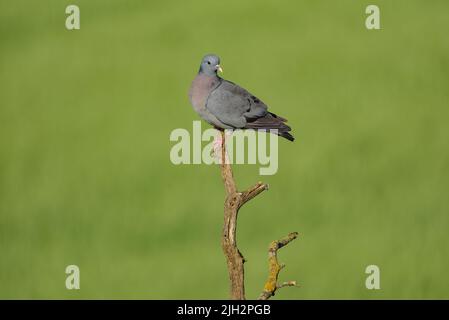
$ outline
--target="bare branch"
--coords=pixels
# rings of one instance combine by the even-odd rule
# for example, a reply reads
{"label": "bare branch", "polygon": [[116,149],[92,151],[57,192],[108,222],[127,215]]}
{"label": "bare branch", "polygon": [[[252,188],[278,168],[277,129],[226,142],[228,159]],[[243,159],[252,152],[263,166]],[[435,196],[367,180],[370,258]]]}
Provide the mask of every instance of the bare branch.
{"label": "bare branch", "polygon": [[287,236],[277,241],[271,242],[268,252],[269,268],[269,275],[264,287],[263,291],[260,295],[258,299],[261,300],[266,300],[275,295],[276,290],[288,286],[296,286],[296,281],[290,281],[281,283],[283,284],[278,284],[278,278],[280,270],[286,266],[279,263],[277,257],[277,251],[298,237],[298,232],[293,232]]}
{"label": "bare branch", "polygon": [[222,177],[226,191],[227,195],[235,194],[237,191],[237,189],[233,175],[232,169],[227,155],[225,143],[225,136],[226,136],[224,131],[222,131],[221,134],[222,143],[221,150],[221,171]]}
{"label": "bare branch", "polygon": [[[221,138],[222,142],[221,149],[221,173],[226,193],[226,198],[224,206],[224,221],[222,237],[222,248],[226,258],[230,283],[230,298],[236,300],[245,300],[244,275],[244,266],[245,260],[237,246],[236,234],[238,213],[240,208],[246,203],[251,200],[264,191],[268,189],[268,185],[261,182],[259,182],[247,190],[238,193],[231,166],[227,155],[226,148],[225,133],[221,131]],[[289,236],[278,241],[273,241],[270,246],[269,254],[270,268],[270,275],[263,292],[258,299],[267,299],[273,295],[278,288],[286,286],[292,286],[297,285],[295,281],[285,282],[279,285],[277,283],[278,274],[283,266],[279,265],[277,261],[277,250],[284,246],[297,237],[298,233],[291,233]]]}
{"label": "bare branch", "polygon": [[293,286],[298,287],[299,285],[298,286],[296,281],[288,281],[286,282],[281,283],[283,284],[278,284],[277,287],[277,289],[279,289],[283,287],[289,286]]}
{"label": "bare branch", "polygon": [[243,256],[238,249],[236,238],[236,232],[238,211],[241,205],[242,194],[238,192],[235,183],[231,166],[227,158],[226,148],[225,133],[221,132],[222,141],[221,152],[221,172],[226,192],[226,198],[224,206],[224,221],[222,239],[222,248],[226,257],[229,277],[230,281],[230,298],[236,300],[245,300],[244,279],[244,269],[243,265],[245,261]]}

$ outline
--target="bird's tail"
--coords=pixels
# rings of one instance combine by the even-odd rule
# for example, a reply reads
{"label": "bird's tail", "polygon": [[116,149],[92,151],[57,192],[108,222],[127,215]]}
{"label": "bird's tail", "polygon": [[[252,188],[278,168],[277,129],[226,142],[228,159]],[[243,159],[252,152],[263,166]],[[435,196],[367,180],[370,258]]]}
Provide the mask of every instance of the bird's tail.
{"label": "bird's tail", "polygon": [[291,128],[284,123],[288,120],[272,113],[268,112],[265,116],[255,119],[247,119],[247,123],[245,127],[246,129],[267,130],[274,129],[278,130],[277,135],[282,137],[290,141],[294,141],[294,137],[290,134]]}
{"label": "bird's tail", "polygon": [[288,132],[278,132],[278,135],[282,137],[287,139],[288,140],[293,142],[296,139]]}

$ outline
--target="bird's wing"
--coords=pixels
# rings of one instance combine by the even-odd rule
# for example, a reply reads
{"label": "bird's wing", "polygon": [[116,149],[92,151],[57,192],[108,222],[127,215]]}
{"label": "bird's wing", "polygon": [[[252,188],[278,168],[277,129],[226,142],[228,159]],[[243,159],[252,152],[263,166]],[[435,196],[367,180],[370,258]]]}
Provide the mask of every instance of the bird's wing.
{"label": "bird's wing", "polygon": [[262,101],[239,86],[229,81],[223,80],[221,84],[214,90],[210,93],[207,100],[206,107],[209,111],[223,123],[236,128],[244,128],[247,122],[263,117],[267,114],[267,106]]}

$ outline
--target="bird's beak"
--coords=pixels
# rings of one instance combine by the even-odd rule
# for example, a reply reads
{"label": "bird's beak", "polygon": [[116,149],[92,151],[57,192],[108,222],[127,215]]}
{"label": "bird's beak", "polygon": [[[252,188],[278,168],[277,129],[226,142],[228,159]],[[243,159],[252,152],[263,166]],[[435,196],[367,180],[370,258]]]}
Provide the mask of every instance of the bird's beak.
{"label": "bird's beak", "polygon": [[221,66],[220,65],[216,65],[215,67],[217,71],[220,71],[218,72],[223,73],[223,70]]}

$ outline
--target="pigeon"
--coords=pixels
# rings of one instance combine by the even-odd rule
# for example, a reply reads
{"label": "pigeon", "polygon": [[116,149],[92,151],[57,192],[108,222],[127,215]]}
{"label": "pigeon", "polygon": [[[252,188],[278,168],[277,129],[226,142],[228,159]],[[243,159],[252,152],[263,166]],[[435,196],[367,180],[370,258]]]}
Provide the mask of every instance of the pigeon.
{"label": "pigeon", "polygon": [[290,134],[291,128],[285,124],[286,119],[268,111],[268,106],[255,96],[243,88],[232,82],[221,78],[217,73],[222,71],[220,64],[220,59],[217,55],[209,54],[202,59],[199,71],[197,75],[192,82],[189,94],[189,98],[194,110],[198,113],[201,118],[219,130],[230,129],[244,129],[265,130],[276,129],[277,135],[287,139],[294,142],[294,137]]}

